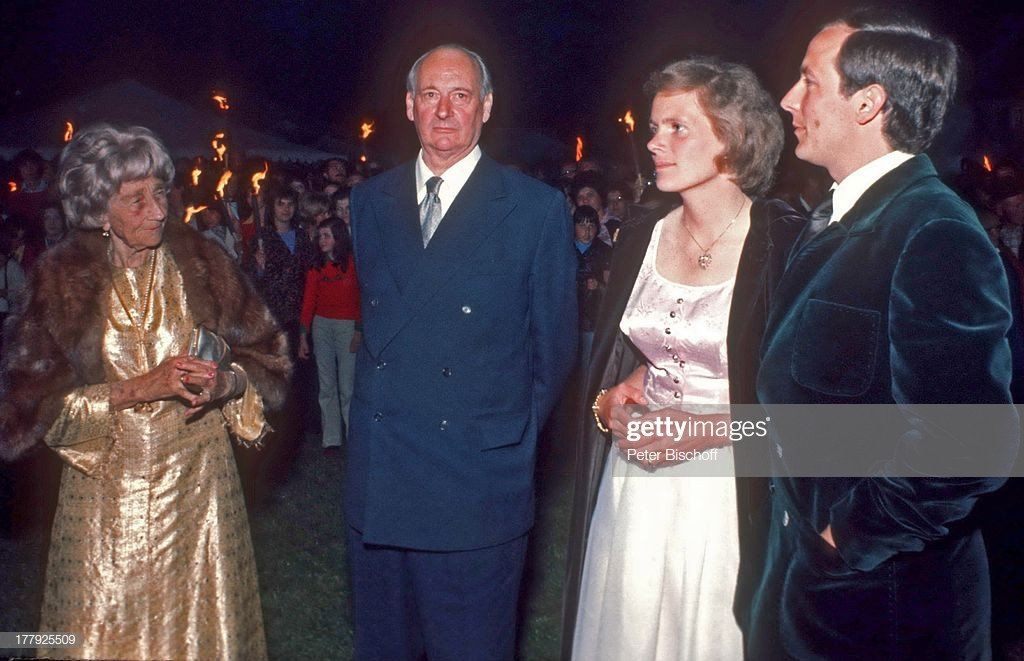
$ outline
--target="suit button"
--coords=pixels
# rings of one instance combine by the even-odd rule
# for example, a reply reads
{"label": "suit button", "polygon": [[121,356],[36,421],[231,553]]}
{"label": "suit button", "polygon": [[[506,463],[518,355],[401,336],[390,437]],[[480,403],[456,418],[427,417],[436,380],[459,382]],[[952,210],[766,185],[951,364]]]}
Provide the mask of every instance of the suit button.
{"label": "suit button", "polygon": [[444,431],[447,430],[449,424],[447,420],[441,420],[439,426],[440,430]]}
{"label": "suit button", "polygon": [[463,307],[462,305],[461,311],[465,314],[469,314],[472,312],[472,308],[468,305],[464,305]]}
{"label": "suit button", "polygon": [[384,417],[384,416],[381,412],[377,412],[373,414],[373,420],[377,422],[383,421]]}
{"label": "suit button", "polygon": [[386,366],[387,365],[386,361],[381,360],[383,361],[379,361],[376,365],[377,370],[383,370]]}
{"label": "suit button", "polygon": [[784,527],[788,527],[790,521],[790,517],[788,511],[789,510],[784,510],[783,515],[782,523]]}
{"label": "suit button", "polygon": [[371,298],[369,302],[371,307],[378,307],[380,301],[376,298]]}
{"label": "suit button", "polygon": [[446,367],[442,369],[442,375],[445,377],[451,377],[452,375],[452,369],[448,367]]}

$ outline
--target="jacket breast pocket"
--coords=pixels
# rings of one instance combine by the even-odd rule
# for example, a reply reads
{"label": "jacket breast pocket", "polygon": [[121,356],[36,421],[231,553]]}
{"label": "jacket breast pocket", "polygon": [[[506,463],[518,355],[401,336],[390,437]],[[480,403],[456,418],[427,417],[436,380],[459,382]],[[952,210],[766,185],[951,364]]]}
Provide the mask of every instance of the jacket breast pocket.
{"label": "jacket breast pocket", "polygon": [[844,305],[817,299],[809,299],[801,315],[792,356],[791,370],[794,380],[802,386],[821,393],[834,396],[859,396],[867,391],[874,377],[880,339],[881,315],[878,311]]}

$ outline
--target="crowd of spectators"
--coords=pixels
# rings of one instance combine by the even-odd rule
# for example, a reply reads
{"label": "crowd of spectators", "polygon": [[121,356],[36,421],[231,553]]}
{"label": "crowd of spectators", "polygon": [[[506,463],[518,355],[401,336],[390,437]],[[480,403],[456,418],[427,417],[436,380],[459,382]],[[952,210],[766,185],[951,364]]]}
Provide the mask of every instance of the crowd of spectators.
{"label": "crowd of spectators", "polygon": [[[216,242],[250,274],[296,342],[304,273],[315,265],[317,226],[330,217],[349,222],[349,194],[354,185],[386,169],[386,164],[335,158],[312,164],[270,162],[230,152],[222,162],[202,157],[179,160],[169,202],[169,217],[187,222]],[[580,261],[580,309],[596,311],[608,274],[611,250],[587,254],[594,239],[611,249],[618,226],[667,202],[652,185],[619,162],[606,162],[587,156],[580,159],[518,168],[564,191],[571,212],[587,206],[597,213],[593,239],[577,217],[576,247]],[[10,163],[0,163],[5,183],[0,200],[0,247],[7,262],[27,274],[39,253],[62,239],[68,230],[53,183],[53,164],[31,149],[24,149]],[[1023,272],[1022,247],[1024,235],[1024,169],[1010,158],[989,162],[964,159],[959,177],[950,182],[972,204],[1017,280]],[[828,183],[821,172],[799,165],[781,171],[771,195],[786,200],[795,208],[808,213],[826,194]],[[0,312],[18,287],[4,288]],[[582,315],[581,331],[587,333],[587,315]]]}
{"label": "crowd of spectators", "polygon": [[[365,163],[340,157],[313,164],[268,162],[229,151],[223,161],[201,157],[179,160],[169,202],[169,216],[187,222],[220,245],[253,278],[297,346],[300,304],[305,273],[315,265],[317,228],[325,219],[338,218],[349,224],[349,197],[352,187],[387,168],[378,160]],[[623,223],[667,202],[651,184],[619,162],[605,162],[587,155],[579,159],[518,168],[564,191],[571,212],[587,206],[597,213],[592,237],[587,229],[591,213],[577,214],[575,247],[578,253],[582,344],[585,350],[591,312],[596,314],[607,278],[616,229]],[[68,231],[53,183],[53,164],[27,148],[0,169],[6,181],[0,200],[0,244],[12,284],[2,289],[0,315],[16,290],[20,272],[28,273],[38,253],[60,240]],[[1024,169],[1011,159],[988,161],[965,160],[953,186],[972,204],[1004,258],[1016,286],[1024,275],[1022,248],[1024,233]],[[824,197],[829,183],[821,172],[800,164],[782,169],[772,196],[783,198],[795,208],[808,213]],[[603,245],[590,253],[593,240]],[[1024,374],[1024,349],[1020,356]],[[1018,386],[1024,398],[1023,382]]]}

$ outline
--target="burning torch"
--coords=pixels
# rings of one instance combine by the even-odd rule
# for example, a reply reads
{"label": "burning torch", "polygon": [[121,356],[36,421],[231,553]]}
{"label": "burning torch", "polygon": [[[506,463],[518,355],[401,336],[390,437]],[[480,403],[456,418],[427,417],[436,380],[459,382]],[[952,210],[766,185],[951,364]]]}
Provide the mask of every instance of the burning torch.
{"label": "burning torch", "polygon": [[366,163],[367,159],[367,139],[374,131],[374,124],[372,121],[362,123],[360,128],[361,134],[360,136],[362,144],[362,153],[360,157],[360,162]]}
{"label": "burning torch", "polygon": [[631,156],[633,161],[636,178],[633,187],[634,203],[639,203],[643,193],[645,186],[640,167],[637,154],[634,135],[635,127],[635,121],[631,111],[628,109],[623,117],[619,118],[618,121],[624,124],[626,133],[629,139]]}

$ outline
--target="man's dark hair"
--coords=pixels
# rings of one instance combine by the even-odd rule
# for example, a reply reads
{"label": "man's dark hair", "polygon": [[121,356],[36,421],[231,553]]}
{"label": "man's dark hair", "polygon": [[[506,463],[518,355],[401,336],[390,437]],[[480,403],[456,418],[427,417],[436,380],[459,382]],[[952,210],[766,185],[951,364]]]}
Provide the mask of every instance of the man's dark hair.
{"label": "man's dark hair", "polygon": [[884,109],[883,131],[892,148],[916,154],[928,148],[942,127],[943,120],[955,94],[957,79],[958,53],[953,42],[913,19],[875,9],[858,9],[831,25],[848,25],[855,30],[843,43],[837,58],[841,92],[847,96],[872,84],[877,84],[886,90],[887,100]]}
{"label": "man's dark hair", "polygon": [[593,171],[582,171],[577,173],[570,188],[571,201],[575,205],[577,196],[582,189],[587,188],[593,189],[597,194],[601,201],[602,207],[605,203],[606,193],[606,187],[604,178],[599,172]]}
{"label": "man's dark hair", "polygon": [[276,204],[278,201],[287,199],[298,205],[299,196],[297,192],[288,186],[283,186],[277,190],[276,190],[272,198],[272,202]]}
{"label": "man's dark hair", "polygon": [[588,223],[597,226],[599,225],[599,215],[598,211],[591,207],[586,205],[578,207],[574,212],[573,217],[574,224]]}
{"label": "man's dark hair", "polygon": [[349,165],[345,158],[338,157],[333,157],[325,160],[322,165],[321,170],[322,173],[326,173],[327,170],[330,164],[334,162],[341,164],[343,170],[345,175],[347,176],[349,169]]}

